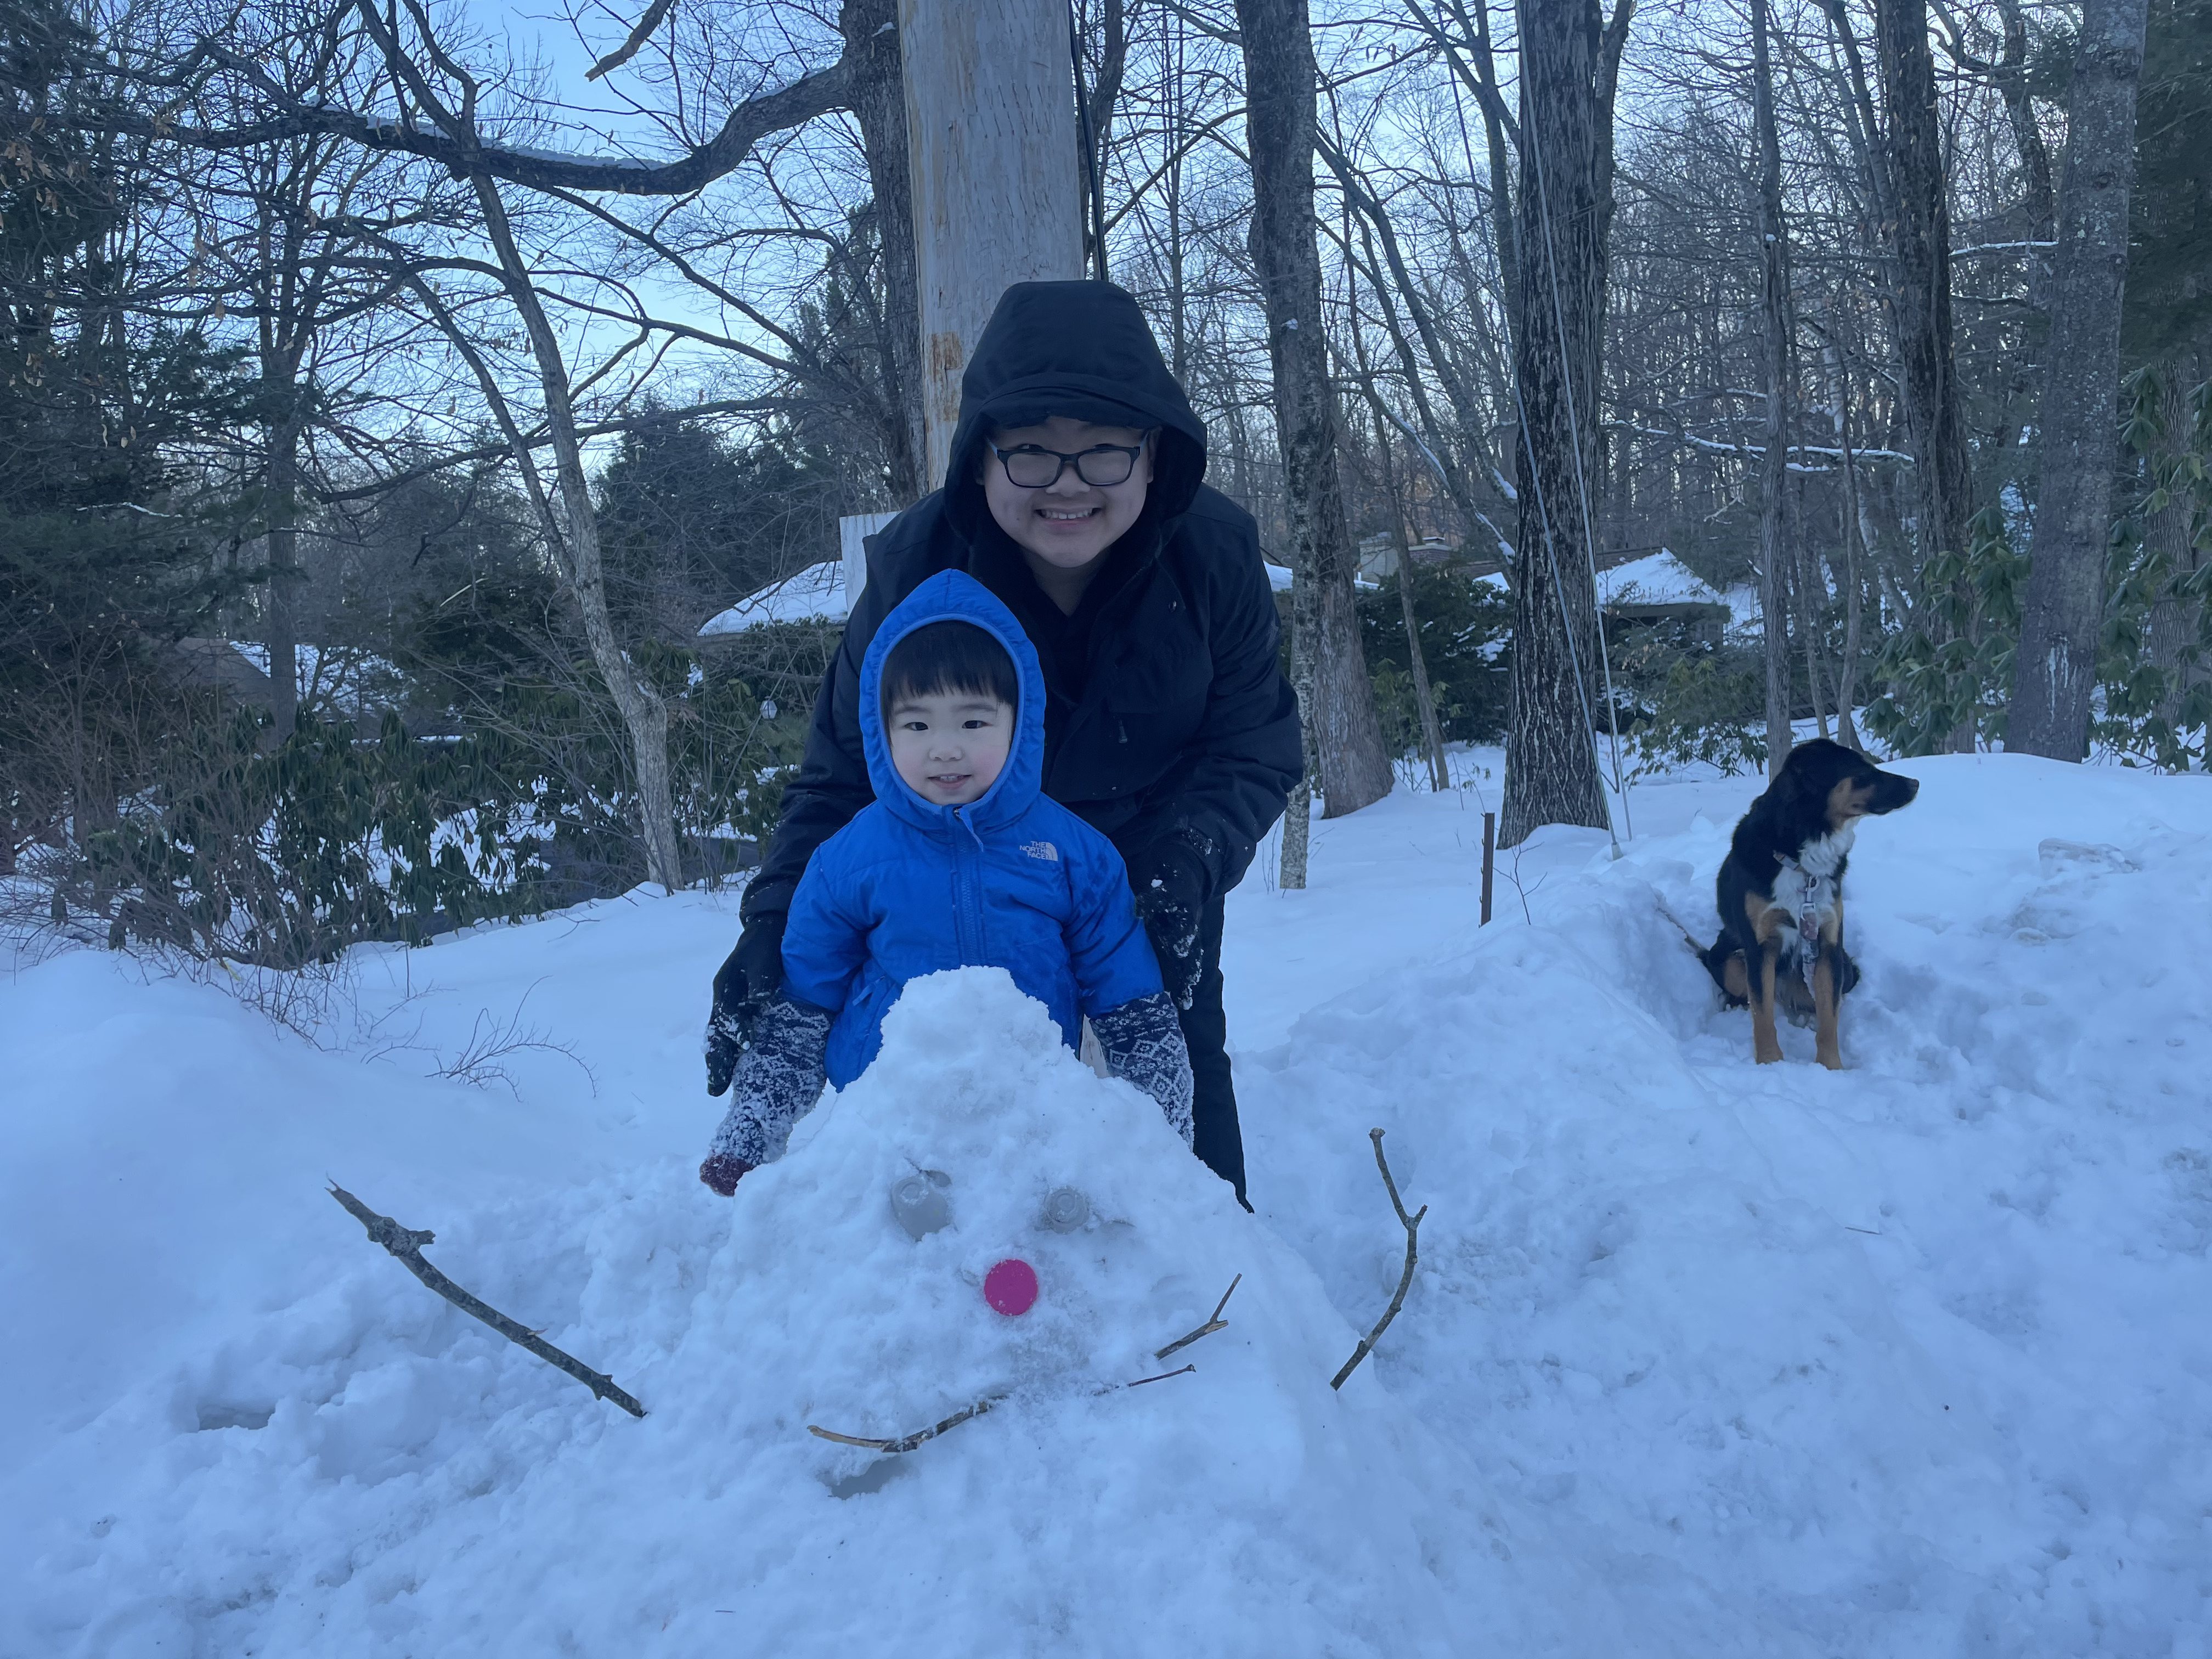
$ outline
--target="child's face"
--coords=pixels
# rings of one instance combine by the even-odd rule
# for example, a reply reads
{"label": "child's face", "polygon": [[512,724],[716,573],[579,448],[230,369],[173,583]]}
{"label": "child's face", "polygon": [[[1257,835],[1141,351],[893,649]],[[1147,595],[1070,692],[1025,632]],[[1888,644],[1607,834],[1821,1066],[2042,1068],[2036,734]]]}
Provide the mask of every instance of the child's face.
{"label": "child's face", "polygon": [[939,805],[960,806],[979,799],[996,781],[1007,758],[1013,736],[1014,708],[987,693],[961,690],[899,696],[889,709],[889,740],[893,764],[902,780],[924,799]]}

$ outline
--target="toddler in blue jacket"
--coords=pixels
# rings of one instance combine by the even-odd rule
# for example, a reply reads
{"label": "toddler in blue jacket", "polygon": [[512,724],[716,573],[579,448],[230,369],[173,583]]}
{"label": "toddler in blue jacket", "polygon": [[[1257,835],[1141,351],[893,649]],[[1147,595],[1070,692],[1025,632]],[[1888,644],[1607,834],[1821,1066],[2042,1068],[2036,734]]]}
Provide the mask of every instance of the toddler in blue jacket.
{"label": "toddler in blue jacket", "polygon": [[924,581],[884,619],[865,656],[860,684],[864,744],[875,800],[813,854],[795,892],[782,945],[784,981],[737,1067],[730,1106],[700,1177],[726,1196],[745,1172],[780,1154],[792,1124],[817,1101],[824,1081],[841,1089],[866,1070],[881,1047],[880,1022],[908,979],[963,965],[999,966],[1048,1008],[1072,1048],[1088,1017],[1112,1073],[1152,1095],[1187,1145],[1191,1139],[1192,1075],[1180,1025],[1136,912],[1121,858],[1104,836],[1042,793],[1045,689],[1036,652],[1005,605],[965,573],[948,570]]}

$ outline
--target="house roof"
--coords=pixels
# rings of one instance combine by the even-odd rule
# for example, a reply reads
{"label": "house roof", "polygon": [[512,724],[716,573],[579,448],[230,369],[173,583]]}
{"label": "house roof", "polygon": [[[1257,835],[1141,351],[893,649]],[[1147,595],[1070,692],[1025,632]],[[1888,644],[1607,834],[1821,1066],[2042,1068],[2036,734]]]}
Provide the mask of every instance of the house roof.
{"label": "house roof", "polygon": [[701,638],[732,635],[775,623],[817,621],[843,623],[849,611],[842,561],[827,561],[810,567],[758,591],[708,619],[698,630]]}

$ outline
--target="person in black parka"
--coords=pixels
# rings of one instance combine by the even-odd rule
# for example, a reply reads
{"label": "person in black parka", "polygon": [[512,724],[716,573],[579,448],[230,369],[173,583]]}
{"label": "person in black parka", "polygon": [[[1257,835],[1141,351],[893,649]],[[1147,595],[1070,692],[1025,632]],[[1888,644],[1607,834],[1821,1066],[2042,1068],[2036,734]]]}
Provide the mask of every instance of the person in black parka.
{"label": "person in black parka", "polygon": [[1206,434],[1171,374],[1133,298],[1109,283],[1018,283],[1003,295],[968,363],[945,485],[869,539],[867,579],[819,694],[804,762],[787,790],[779,823],[741,905],[742,936],[716,977],[707,1044],[709,1093],[720,1095],[781,972],[781,940],[793,893],[812,852],[872,799],[858,711],[860,668],[878,625],[927,576],[951,568],[971,574],[1010,606],[1038,651],[1047,686],[1043,790],[1105,835],[1121,853],[1166,984],[1179,1009],[1194,1079],[1194,1152],[1245,1200],[1243,1156],[1225,1041],[1219,961],[1225,893],[1238,882],[1303,771],[1297,699],[1279,671],[1278,618],[1251,516],[1204,483]]}

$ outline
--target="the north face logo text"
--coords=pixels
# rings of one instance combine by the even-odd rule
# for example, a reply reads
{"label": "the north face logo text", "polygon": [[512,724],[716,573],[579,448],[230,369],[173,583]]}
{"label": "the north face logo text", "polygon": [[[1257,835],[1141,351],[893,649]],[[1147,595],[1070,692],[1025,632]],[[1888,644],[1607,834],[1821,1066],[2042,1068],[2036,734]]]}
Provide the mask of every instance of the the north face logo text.
{"label": "the north face logo text", "polygon": [[1059,851],[1054,843],[1040,840],[1025,844],[1022,849],[1030,858],[1049,861],[1058,861],[1060,857]]}

